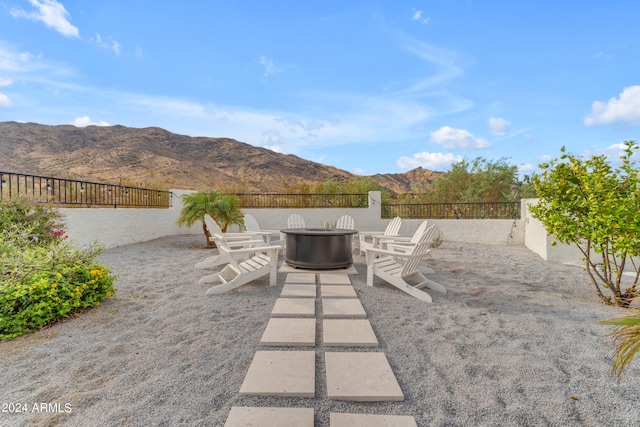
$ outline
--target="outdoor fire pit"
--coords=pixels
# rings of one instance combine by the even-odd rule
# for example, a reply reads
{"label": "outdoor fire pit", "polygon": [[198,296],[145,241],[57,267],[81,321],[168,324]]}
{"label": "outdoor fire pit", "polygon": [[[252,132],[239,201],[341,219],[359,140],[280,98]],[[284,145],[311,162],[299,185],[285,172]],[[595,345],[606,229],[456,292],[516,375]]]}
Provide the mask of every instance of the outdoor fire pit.
{"label": "outdoor fire pit", "polygon": [[286,235],[285,263],[297,268],[324,270],[346,268],[352,265],[352,240],[357,231],[345,229],[311,228],[297,228],[295,229],[284,229],[280,231]]}

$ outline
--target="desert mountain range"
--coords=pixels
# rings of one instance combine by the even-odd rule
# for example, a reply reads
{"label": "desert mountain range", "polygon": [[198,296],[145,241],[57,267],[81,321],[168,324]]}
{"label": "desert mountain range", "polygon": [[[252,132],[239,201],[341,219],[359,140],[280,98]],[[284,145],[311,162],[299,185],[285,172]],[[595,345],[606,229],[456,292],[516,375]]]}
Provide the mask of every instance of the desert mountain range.
{"label": "desert mountain range", "polygon": [[[78,127],[71,125],[50,126],[32,123],[0,122],[0,171],[118,184],[123,183],[163,189],[194,189],[231,188],[249,192],[260,191],[276,192],[284,189],[284,183],[320,182],[332,179],[338,181],[353,179],[359,176],[337,168],[306,160],[296,156],[283,154],[227,138],[194,137],[175,134],[157,127],[133,128],[118,125]],[[437,172],[418,168],[402,174],[380,174],[369,176],[393,193],[412,192],[417,184],[428,184],[438,176]]]}

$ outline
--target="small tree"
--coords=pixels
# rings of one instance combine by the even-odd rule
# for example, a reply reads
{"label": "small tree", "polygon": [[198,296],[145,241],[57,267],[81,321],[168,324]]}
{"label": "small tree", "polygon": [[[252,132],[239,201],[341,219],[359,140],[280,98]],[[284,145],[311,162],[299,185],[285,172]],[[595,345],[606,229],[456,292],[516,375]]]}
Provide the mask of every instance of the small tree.
{"label": "small tree", "polygon": [[518,179],[518,166],[508,164],[505,158],[501,158],[496,161],[487,160],[481,156],[470,162],[466,159],[452,164],[450,170],[442,174],[432,183],[424,187],[425,193],[428,201],[436,203],[459,202],[508,202],[518,200],[522,197],[529,197],[532,193],[526,182],[522,183]]}
{"label": "small tree", "polygon": [[[541,221],[549,233],[554,235],[557,241],[568,244],[574,243],[584,256],[586,269],[599,297],[604,303],[627,307],[638,294],[637,288],[640,266],[634,257],[640,255],[640,181],[636,162],[631,159],[638,146],[632,141],[626,141],[621,167],[613,169],[604,155],[594,156],[590,159],[584,160],[574,155],[567,154],[563,146],[561,158],[541,165],[542,173],[532,177],[539,199],[539,205],[531,207],[532,215]],[[631,283],[623,284],[623,272],[631,267],[635,273]],[[602,289],[608,289],[611,295],[605,296]]]}
{"label": "small tree", "polygon": [[205,214],[209,214],[220,226],[223,232],[226,232],[228,226],[233,224],[242,225],[244,224],[242,212],[239,207],[239,201],[237,197],[233,195],[229,195],[217,190],[213,190],[208,192],[201,191],[187,194],[183,196],[183,205],[177,225],[189,227],[200,221],[202,224],[203,230],[208,246],[215,247],[215,243],[210,239],[211,234],[204,221]]}

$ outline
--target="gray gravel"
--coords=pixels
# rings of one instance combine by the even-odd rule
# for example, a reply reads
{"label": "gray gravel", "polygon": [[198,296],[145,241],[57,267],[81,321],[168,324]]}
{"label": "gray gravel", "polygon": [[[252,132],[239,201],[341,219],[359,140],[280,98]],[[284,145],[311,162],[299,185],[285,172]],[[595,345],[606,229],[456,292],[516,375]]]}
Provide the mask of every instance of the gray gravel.
{"label": "gray gravel", "polygon": [[[374,349],[341,348],[337,351],[384,351],[406,396],[403,402],[358,403],[327,400],[324,373],[324,349],[317,345],[316,399],[245,397],[237,395],[255,351],[269,349],[258,345],[285,276],[279,274],[279,286],[270,288],[264,279],[224,295],[205,297],[207,287],[196,283],[207,272],[193,269],[194,264],[213,252],[203,247],[203,236],[182,235],[108,250],[100,257],[119,277],[116,295],[98,307],[72,319],[15,340],[0,343],[0,426],[223,426],[232,406],[314,407],[316,426],[328,426],[329,412],[346,412],[412,415],[420,426],[638,426],[640,422],[640,377],[636,360],[620,383],[610,374],[612,343],[604,335],[609,329],[595,324],[598,320],[623,314],[623,310],[601,305],[581,268],[546,262],[523,247],[448,243],[433,251],[428,264],[437,272],[430,277],[448,287],[448,295],[433,294],[434,304],[423,303],[376,279],[375,288],[365,286],[366,272],[361,256],[355,258],[359,275],[353,281],[381,345]],[[18,403],[27,412],[15,412]]]}

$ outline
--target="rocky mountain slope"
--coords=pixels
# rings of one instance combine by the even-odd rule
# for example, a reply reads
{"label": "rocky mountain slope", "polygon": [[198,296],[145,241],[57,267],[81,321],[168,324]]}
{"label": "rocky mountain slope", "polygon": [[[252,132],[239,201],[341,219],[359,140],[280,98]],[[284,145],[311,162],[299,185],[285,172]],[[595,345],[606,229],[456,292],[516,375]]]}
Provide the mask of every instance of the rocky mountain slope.
{"label": "rocky mountain slope", "polygon": [[[192,189],[231,188],[237,191],[280,191],[286,183],[296,183],[300,181],[318,182],[332,179],[340,181],[357,177],[349,172],[291,155],[287,155],[227,138],[193,137],[175,134],[160,128],[132,128],[121,126],[98,127],[92,126],[81,128],[70,125],[50,126],[31,123],[0,122],[0,171],[21,173],[100,182],[133,184],[168,189]],[[378,174],[370,177],[394,193],[410,192],[419,183],[431,182],[437,177],[437,173],[419,168],[403,174]]]}

